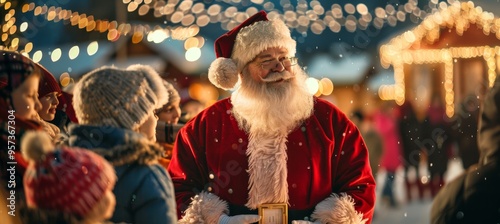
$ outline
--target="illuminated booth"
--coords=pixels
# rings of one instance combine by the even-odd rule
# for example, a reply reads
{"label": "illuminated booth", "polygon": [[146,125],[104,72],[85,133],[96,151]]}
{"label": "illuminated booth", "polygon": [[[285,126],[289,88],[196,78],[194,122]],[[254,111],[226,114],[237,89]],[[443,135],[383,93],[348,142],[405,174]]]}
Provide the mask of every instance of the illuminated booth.
{"label": "illuminated booth", "polygon": [[473,2],[455,2],[450,5],[443,3],[439,5],[439,10],[425,18],[418,26],[395,37],[386,44],[380,47],[381,65],[386,68],[393,65],[395,85],[382,85],[378,91],[381,98],[387,100],[394,100],[401,106],[407,99],[422,111],[429,107],[432,96],[437,96],[444,102],[447,116],[452,117],[455,112],[455,107],[468,96],[473,95],[481,99],[486,89],[494,83],[500,60],[500,19],[491,13],[483,11],[482,7],[475,7]]}

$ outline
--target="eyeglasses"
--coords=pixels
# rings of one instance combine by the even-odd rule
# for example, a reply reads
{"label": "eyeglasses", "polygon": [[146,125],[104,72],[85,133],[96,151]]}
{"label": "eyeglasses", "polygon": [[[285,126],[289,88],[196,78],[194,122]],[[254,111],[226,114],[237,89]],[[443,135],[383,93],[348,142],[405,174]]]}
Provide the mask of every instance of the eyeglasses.
{"label": "eyeglasses", "polygon": [[[277,61],[284,67],[289,67],[297,64],[298,59],[295,57],[285,57],[281,58]],[[276,62],[277,60],[273,58],[273,59],[266,60],[260,63],[261,67],[265,70],[270,70],[274,68],[276,68]]]}

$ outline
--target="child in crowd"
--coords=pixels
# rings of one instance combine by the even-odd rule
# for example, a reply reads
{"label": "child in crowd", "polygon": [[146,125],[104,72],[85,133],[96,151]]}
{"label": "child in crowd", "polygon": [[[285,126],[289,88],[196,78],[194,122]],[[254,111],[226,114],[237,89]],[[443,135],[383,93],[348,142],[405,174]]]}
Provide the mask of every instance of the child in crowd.
{"label": "child in crowd", "polygon": [[[37,94],[38,90],[38,84],[40,77],[40,68],[28,58],[16,52],[0,51],[0,108],[1,136],[0,140],[2,145],[1,157],[2,171],[8,169],[4,167],[8,161],[16,162],[19,167],[18,172],[22,178],[22,173],[26,167],[27,163],[18,152],[20,148],[18,144],[19,140],[26,130],[38,130],[42,127],[36,122],[37,112],[41,107]],[[16,149],[13,153],[9,154],[8,149]],[[0,173],[5,174],[5,172]]]}
{"label": "child in crowd", "polygon": [[176,135],[178,131],[183,125],[178,124],[181,115],[180,102],[180,98],[179,94],[172,84],[164,80],[163,79],[163,84],[167,91],[169,96],[168,101],[164,106],[154,112],[159,119],[157,123],[156,130],[156,135],[158,143],[162,145],[164,149],[164,155],[159,161],[163,167],[168,168],[168,165],[172,156],[172,151],[173,145]]}
{"label": "child in crowd", "polygon": [[173,185],[169,175],[166,171],[158,162],[164,151],[156,142],[155,132],[157,120],[154,111],[164,105],[168,100],[168,93],[163,85],[161,77],[149,66],[135,65],[124,70],[111,67],[102,67],[87,74],[75,85],[73,103],[79,124],[69,126],[69,145],[86,148],[98,153],[108,160],[115,167],[118,181],[113,191],[116,196],[116,205],[114,213],[110,221],[120,223],[176,223],[177,219]]}
{"label": "child in crowd", "polygon": [[115,198],[112,192],[116,180],[116,176],[112,166],[103,158],[95,153],[85,149],[63,147],[55,149],[48,134],[41,131],[32,131],[26,133],[22,141],[22,154],[30,163],[24,177],[24,187],[26,194],[27,205],[31,209],[25,223],[101,223],[112,216],[115,205]]}
{"label": "child in crowd", "polygon": [[[8,219],[0,219],[10,223],[20,222],[20,220],[11,220],[19,217],[25,205],[24,194],[22,188],[22,176],[27,166],[27,162],[22,157],[20,151],[20,140],[26,130],[40,130],[42,127],[36,122],[37,112],[41,107],[37,94],[40,77],[40,68],[33,61],[17,52],[0,50],[0,143],[2,147],[0,149],[0,180],[2,195],[6,195],[13,191],[15,192],[13,201],[16,203],[16,217],[1,213]],[[16,165],[9,165],[8,162],[10,162]]]}
{"label": "child in crowd", "polygon": [[57,143],[60,139],[60,129],[55,125],[49,122],[55,119],[56,112],[57,108],[60,102],[59,99],[62,95],[62,92],[58,84],[53,75],[40,65],[42,76],[39,83],[38,92],[38,98],[41,103],[41,108],[37,115],[39,115],[38,122],[42,125],[44,130],[48,133],[51,138],[53,142]]}

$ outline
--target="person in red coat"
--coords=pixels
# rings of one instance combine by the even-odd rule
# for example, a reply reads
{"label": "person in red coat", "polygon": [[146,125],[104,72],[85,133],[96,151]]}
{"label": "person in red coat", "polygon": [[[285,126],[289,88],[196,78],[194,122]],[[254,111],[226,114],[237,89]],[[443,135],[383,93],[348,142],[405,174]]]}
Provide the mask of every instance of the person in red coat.
{"label": "person in red coat", "polygon": [[287,216],[289,223],[371,223],[375,201],[375,182],[371,171],[367,149],[358,129],[337,107],[322,99],[316,98],[309,92],[305,84],[307,75],[298,65],[295,57],[296,43],[291,37],[289,28],[280,20],[268,20],[265,12],[261,11],[216,40],[215,47],[217,58],[209,68],[209,80],[219,88],[232,89],[239,83],[230,97],[219,101],[202,111],[180,130],[174,145],[173,156],[168,169],[174,183],[180,223],[253,223],[264,217],[257,216],[258,208],[275,202],[287,205]]}

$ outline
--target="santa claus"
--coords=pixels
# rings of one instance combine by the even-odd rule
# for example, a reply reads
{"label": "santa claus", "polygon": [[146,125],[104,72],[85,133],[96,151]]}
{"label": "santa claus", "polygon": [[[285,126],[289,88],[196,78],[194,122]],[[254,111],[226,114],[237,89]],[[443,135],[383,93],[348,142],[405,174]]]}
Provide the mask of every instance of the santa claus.
{"label": "santa claus", "polygon": [[291,223],[370,223],[374,211],[375,195],[375,182],[370,169],[367,149],[357,128],[338,108],[326,101],[312,96],[305,86],[306,73],[297,65],[296,42],[291,38],[290,29],[280,20],[268,20],[265,12],[261,11],[215,41],[216,58],[209,70],[209,79],[216,86],[227,90],[235,89],[230,98],[221,100],[200,113],[181,129],[175,142],[173,156],[169,169],[175,188],[180,223],[255,223],[264,217],[255,215],[260,207],[270,204],[281,203],[287,206],[285,217]]}

